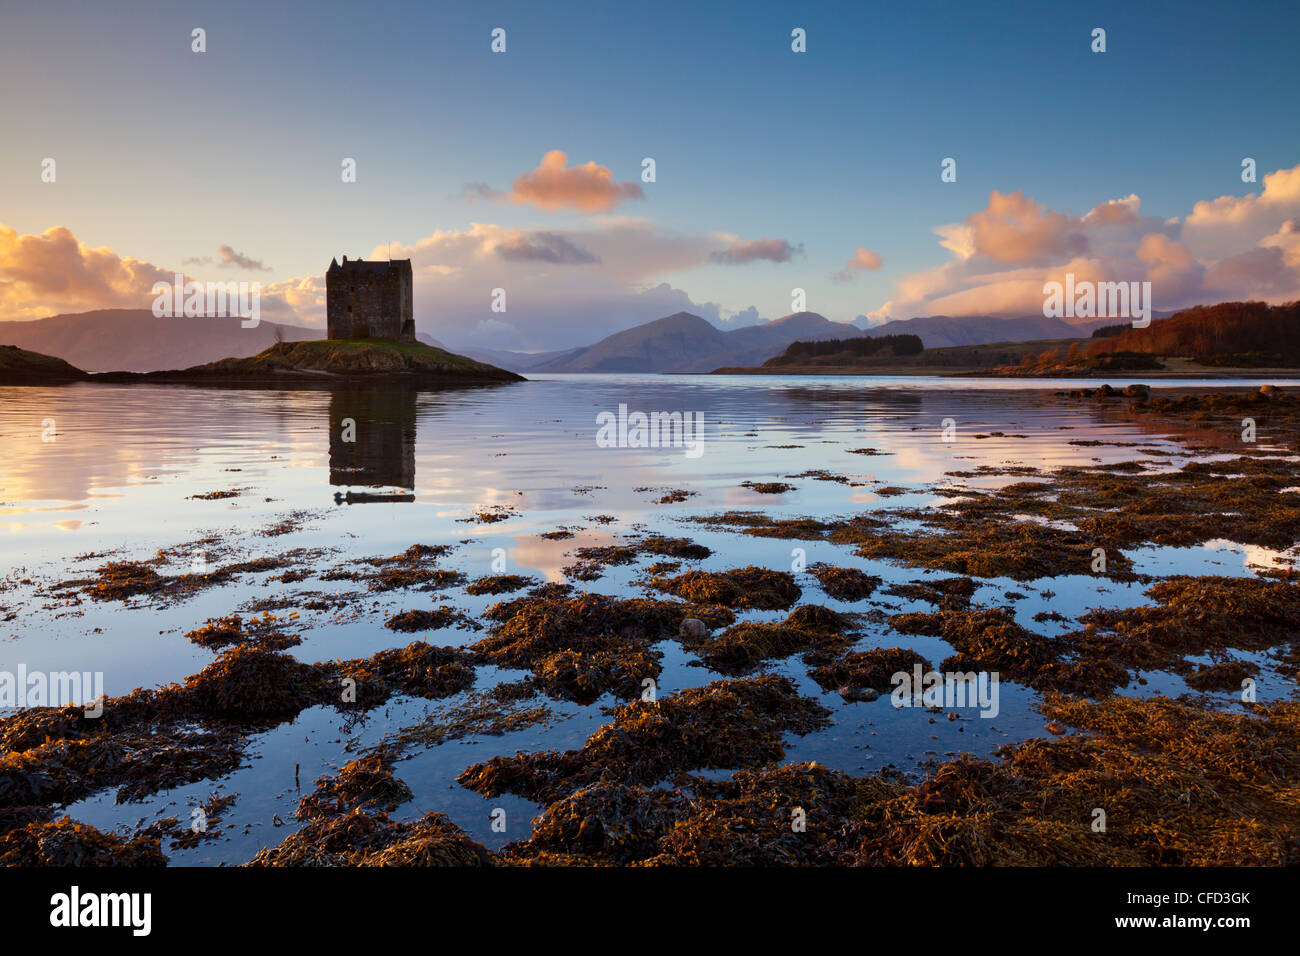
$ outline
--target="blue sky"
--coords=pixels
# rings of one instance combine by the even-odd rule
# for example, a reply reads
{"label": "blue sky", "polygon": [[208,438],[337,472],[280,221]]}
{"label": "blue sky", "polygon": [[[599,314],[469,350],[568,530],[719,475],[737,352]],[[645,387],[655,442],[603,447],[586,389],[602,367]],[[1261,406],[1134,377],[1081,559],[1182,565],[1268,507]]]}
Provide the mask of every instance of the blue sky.
{"label": "blue sky", "polygon": [[[571,234],[623,217],[644,220],[664,235],[781,239],[803,250],[789,261],[723,265],[705,261],[611,281],[632,288],[666,284],[724,316],[752,306],[765,318],[786,314],[793,285],[808,289],[810,309],[844,321],[897,300],[896,281],[952,259],[933,231],[983,210],[992,191],[1023,193],[1049,210],[1080,218],[1099,203],[1137,194],[1144,218],[1186,217],[1198,201],[1261,190],[1240,180],[1240,159],[1252,156],[1263,175],[1300,164],[1298,4],[691,3],[216,4],[9,2],[0,16],[0,60],[8,108],[0,164],[0,222],[22,237],[65,226],[81,245],[211,279],[196,262],[225,244],[271,268],[248,276],[268,283],[319,274],[334,254],[366,255],[389,241],[408,249],[425,237],[488,222],[503,229]],[[655,157],[658,181],[643,185],[645,196],[599,215],[512,202],[468,202],[459,194],[467,182],[507,191],[551,149],[608,168],[615,182],[639,182],[641,157]],[[529,317],[526,298],[512,327],[485,325],[503,348],[577,344],[600,324],[593,317],[568,327],[556,305],[567,279],[551,276],[546,308]],[[465,330],[465,291],[449,292],[443,309],[436,284],[417,296],[417,318],[441,337]],[[882,267],[841,283],[831,280],[860,245],[880,255]],[[58,184],[39,181],[43,157],[57,158]],[[340,183],[341,158],[357,159],[358,182]],[[939,162],[957,159],[957,183],[940,183]],[[208,52],[190,52],[190,29],[206,29]],[[507,53],[488,50],[493,27],[507,30]],[[1092,28],[1107,30],[1107,53],[1090,52]],[[807,30],[807,54],[789,49],[793,27]]]}

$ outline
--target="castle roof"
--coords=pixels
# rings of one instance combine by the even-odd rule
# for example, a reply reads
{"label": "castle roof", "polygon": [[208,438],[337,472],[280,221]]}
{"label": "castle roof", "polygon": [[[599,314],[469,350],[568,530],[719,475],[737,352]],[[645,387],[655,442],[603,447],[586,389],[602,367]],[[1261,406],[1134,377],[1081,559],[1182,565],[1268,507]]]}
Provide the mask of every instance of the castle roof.
{"label": "castle roof", "polygon": [[350,260],[345,256],[341,266],[337,260],[332,260],[328,272],[345,272],[374,274],[386,272],[395,269],[402,271],[411,271],[411,259],[385,260],[368,260],[360,259]]}

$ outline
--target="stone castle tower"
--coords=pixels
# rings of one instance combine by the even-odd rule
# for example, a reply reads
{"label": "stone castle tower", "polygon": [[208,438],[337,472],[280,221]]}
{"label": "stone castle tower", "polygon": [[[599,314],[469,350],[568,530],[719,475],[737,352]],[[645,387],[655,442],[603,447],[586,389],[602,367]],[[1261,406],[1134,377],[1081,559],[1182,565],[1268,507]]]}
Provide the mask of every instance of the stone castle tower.
{"label": "stone castle tower", "polygon": [[412,299],[413,275],[410,259],[382,261],[349,260],[345,254],[342,264],[333,259],[326,273],[328,339],[350,339],[379,338],[405,342],[415,342]]}

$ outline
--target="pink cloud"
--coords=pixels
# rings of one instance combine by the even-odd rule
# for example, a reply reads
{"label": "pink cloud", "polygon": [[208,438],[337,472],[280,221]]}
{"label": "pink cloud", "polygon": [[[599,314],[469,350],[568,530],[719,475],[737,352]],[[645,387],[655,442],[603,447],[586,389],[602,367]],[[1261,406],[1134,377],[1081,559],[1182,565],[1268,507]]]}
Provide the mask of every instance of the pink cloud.
{"label": "pink cloud", "polygon": [[510,199],[517,203],[530,203],[551,211],[567,207],[586,213],[608,212],[623,200],[645,198],[640,185],[634,182],[616,183],[607,167],[590,162],[580,166],[566,167],[567,157],[563,151],[553,150],[545,154],[540,164],[536,169],[522,175],[514,181]]}
{"label": "pink cloud", "polygon": [[148,262],[118,255],[106,247],[93,248],[83,243],[66,227],[53,227],[38,235],[20,233],[0,223],[0,316],[11,318],[32,318],[59,313],[118,307],[142,307],[152,301],[151,288],[156,281],[170,282],[174,274]]}
{"label": "pink cloud", "polygon": [[879,254],[860,246],[856,250],[854,256],[848,261],[843,269],[833,275],[837,281],[847,281],[862,271],[875,271],[881,268],[882,260]]}

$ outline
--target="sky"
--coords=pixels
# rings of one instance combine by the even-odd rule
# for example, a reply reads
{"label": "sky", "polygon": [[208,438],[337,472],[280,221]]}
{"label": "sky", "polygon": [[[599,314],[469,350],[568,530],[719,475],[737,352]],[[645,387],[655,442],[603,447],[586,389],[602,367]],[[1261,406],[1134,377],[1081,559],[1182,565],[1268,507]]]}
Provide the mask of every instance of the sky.
{"label": "sky", "polygon": [[[196,280],[260,282],[263,318],[323,326],[324,271],[333,257],[413,258],[417,326],[450,346],[535,350],[581,345],[634,324],[686,309],[726,329],[794,312],[794,288],[827,319],[871,323],[928,314],[1028,315],[1041,310],[1043,282],[1069,271],[1084,279],[1151,281],[1157,311],[1224,299],[1300,299],[1300,4],[1288,3],[537,3],[85,3],[9,0],[0,9],[0,77],[6,105],[0,149],[0,320],[110,307],[148,307],[153,283],[178,271]],[[955,160],[955,182],[940,179],[946,158]],[[806,51],[793,51],[792,30],[804,30]],[[204,29],[206,51],[194,52],[193,29]],[[1244,159],[1255,161],[1255,182],[1242,181]],[[1093,52],[1095,28],[1105,29],[1105,52]],[[505,30],[505,52],[491,50],[496,28]],[[355,160],[355,182],[343,182],[344,160]],[[643,181],[643,159],[654,159],[654,182]]]}

